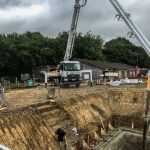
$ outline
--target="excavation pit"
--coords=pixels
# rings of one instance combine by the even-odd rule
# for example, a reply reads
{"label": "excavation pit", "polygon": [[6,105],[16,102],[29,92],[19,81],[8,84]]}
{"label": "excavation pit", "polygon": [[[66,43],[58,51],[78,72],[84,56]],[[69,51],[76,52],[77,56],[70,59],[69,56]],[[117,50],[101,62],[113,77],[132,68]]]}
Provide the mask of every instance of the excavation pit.
{"label": "excavation pit", "polygon": [[[125,129],[121,129],[119,132],[112,137],[108,138],[106,142],[101,145],[101,148],[103,148],[103,150],[142,150],[143,148],[143,140],[142,133],[137,131],[132,131]],[[150,150],[150,140],[148,136],[147,145],[146,144],[148,150],[149,148]]]}
{"label": "excavation pit", "polygon": [[[121,130],[122,128],[135,129],[142,131],[143,129],[143,112],[145,100],[145,94],[143,90],[127,89],[120,90],[112,89],[101,90],[93,87],[91,88],[81,88],[75,91],[74,89],[61,89],[59,95],[63,95],[54,99],[47,99],[47,92],[42,92],[46,90],[40,90],[41,93],[39,93],[39,89],[33,89],[19,90],[14,92],[12,91],[6,95],[7,103],[7,109],[0,112],[0,133],[1,137],[0,140],[0,144],[4,145],[10,148],[10,149],[21,150],[35,149],[39,150],[48,149],[52,149],[59,150],[59,145],[57,141],[55,132],[59,127],[65,130],[67,137],[67,142],[70,148],[77,150],[76,139],[77,139],[72,130],[75,127],[78,131],[79,146],[86,145],[92,149],[93,148],[99,146],[99,149],[93,149],[98,150],[101,148],[105,150],[116,150],[121,149],[126,150],[136,150],[141,149],[142,143],[142,134],[133,131],[133,130],[128,131]],[[148,142],[148,146],[150,145]],[[141,145],[137,147],[137,145]],[[108,147],[106,146],[111,145]]]}

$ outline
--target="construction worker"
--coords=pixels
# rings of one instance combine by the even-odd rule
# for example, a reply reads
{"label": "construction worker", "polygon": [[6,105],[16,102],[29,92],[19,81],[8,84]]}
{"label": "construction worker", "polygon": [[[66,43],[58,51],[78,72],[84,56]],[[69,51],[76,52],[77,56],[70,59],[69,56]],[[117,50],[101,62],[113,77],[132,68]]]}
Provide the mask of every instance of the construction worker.
{"label": "construction worker", "polygon": [[149,112],[150,98],[150,71],[148,71],[147,77],[148,75],[147,86],[147,95],[145,108],[144,117],[144,122],[143,137],[143,150],[147,150],[147,146],[148,140],[147,142],[148,138],[147,140],[148,137],[147,137],[149,129]]}
{"label": "construction worker", "polygon": [[147,83],[147,90],[150,90],[150,69],[147,74],[148,78]]}
{"label": "construction worker", "polygon": [[58,128],[56,132],[57,136],[57,140],[58,140],[60,147],[61,150],[64,150],[64,144],[66,132],[62,129],[60,128]]}

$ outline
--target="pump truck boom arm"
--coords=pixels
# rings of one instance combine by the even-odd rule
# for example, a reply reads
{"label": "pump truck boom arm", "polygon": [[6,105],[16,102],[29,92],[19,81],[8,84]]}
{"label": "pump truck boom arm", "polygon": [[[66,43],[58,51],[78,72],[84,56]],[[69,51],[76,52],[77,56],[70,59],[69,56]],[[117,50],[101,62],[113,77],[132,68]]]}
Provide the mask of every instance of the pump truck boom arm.
{"label": "pump truck boom arm", "polygon": [[[119,19],[122,18],[123,20],[124,21],[131,31],[131,37],[133,34],[142,45],[143,45],[144,49],[150,58],[150,44],[146,37],[144,35],[136,25],[131,19],[131,18],[130,14],[125,12],[123,8],[118,1],[119,0],[110,0],[111,3],[118,13]],[[146,106],[144,116],[144,121],[143,138],[143,150],[146,150],[147,148],[147,135],[149,127],[149,123],[150,123],[148,115],[149,113],[150,97],[150,90],[148,86],[147,88],[147,93]],[[148,83],[149,85],[150,78],[150,74],[148,74]]]}
{"label": "pump truck boom arm", "polygon": [[118,13],[119,19],[122,18],[120,19],[124,19],[123,20],[131,31],[131,35],[134,35],[140,43],[144,48],[149,57],[150,57],[150,43],[145,36],[140,30],[134,22],[132,21],[131,16],[129,13],[125,12],[125,11],[118,1],[119,0],[110,0],[111,3]]}
{"label": "pump truck boom arm", "polygon": [[76,35],[76,30],[79,17],[80,9],[80,8],[85,6],[87,2],[87,0],[75,0],[75,3],[73,15],[72,19],[71,28],[70,28],[68,40],[65,54],[64,59],[64,61],[68,60],[72,57],[72,53],[74,44],[74,40]]}

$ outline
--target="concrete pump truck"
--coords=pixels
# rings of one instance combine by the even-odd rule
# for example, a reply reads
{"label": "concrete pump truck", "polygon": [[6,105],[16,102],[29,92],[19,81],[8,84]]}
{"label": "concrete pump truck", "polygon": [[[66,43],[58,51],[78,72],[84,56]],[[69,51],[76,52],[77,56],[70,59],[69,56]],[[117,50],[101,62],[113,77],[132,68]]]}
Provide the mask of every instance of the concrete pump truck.
{"label": "concrete pump truck", "polygon": [[73,84],[77,87],[81,86],[80,85],[81,79],[81,66],[79,61],[71,61],[70,58],[71,60],[74,44],[74,42],[76,34],[76,30],[79,17],[80,9],[86,5],[87,1],[88,0],[75,0],[75,4],[74,9],[72,20],[71,27],[69,33],[68,40],[66,48],[65,56],[64,57],[64,61],[61,61],[59,67],[58,66],[59,74],[59,81],[61,86],[71,86],[69,85]]}

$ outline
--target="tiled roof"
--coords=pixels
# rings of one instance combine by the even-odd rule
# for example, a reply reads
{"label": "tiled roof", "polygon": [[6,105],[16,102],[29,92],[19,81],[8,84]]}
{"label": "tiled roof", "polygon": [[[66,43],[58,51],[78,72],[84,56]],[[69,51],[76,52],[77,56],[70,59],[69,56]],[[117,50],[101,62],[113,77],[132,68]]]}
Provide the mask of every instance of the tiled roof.
{"label": "tiled roof", "polygon": [[32,69],[36,69],[47,68],[56,68],[56,66],[52,65],[44,65],[46,66],[41,66],[35,67]]}
{"label": "tiled roof", "polygon": [[110,69],[125,70],[130,70],[135,69],[135,66],[131,66],[126,64],[118,63],[110,62],[96,61],[92,60],[80,59],[74,59],[80,61],[82,65],[83,64],[88,65],[88,66],[101,69]]}

